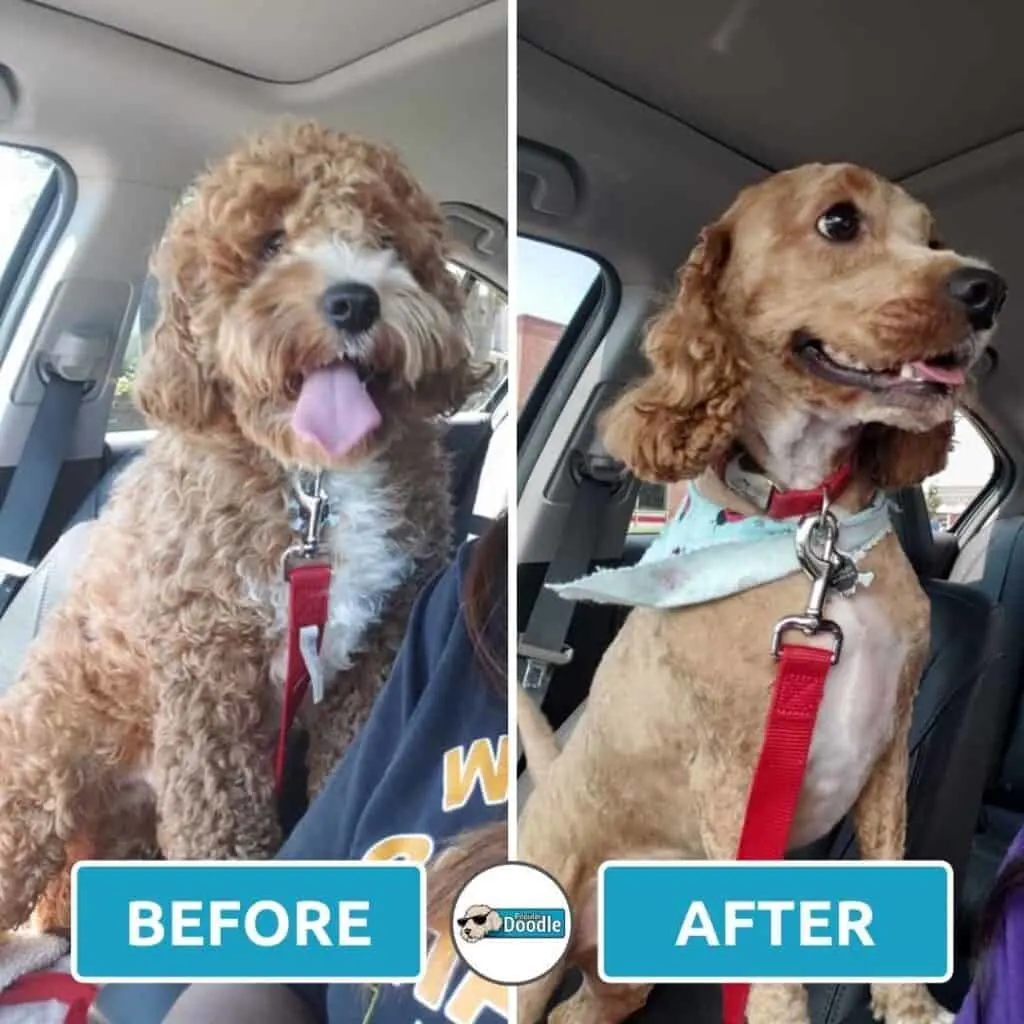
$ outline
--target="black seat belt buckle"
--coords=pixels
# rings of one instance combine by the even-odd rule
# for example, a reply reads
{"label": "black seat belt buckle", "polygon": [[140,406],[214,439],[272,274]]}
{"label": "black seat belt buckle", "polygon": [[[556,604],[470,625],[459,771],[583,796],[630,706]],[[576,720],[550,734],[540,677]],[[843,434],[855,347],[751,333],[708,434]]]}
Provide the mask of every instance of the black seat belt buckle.
{"label": "black seat belt buckle", "polygon": [[524,664],[520,677],[520,682],[524,689],[532,691],[544,691],[555,668],[563,667],[572,661],[575,651],[565,644],[560,651],[549,650],[524,641],[520,639],[517,650],[518,657],[523,660]]}

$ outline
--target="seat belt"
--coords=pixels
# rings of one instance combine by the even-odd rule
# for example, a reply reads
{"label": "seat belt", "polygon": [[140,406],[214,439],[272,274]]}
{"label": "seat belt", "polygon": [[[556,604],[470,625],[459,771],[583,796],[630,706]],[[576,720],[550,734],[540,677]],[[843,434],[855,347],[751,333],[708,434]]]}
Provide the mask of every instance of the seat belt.
{"label": "seat belt", "polygon": [[0,616],[4,612],[25,579],[34,570],[29,560],[56,485],[57,478],[70,446],[74,426],[88,385],[87,381],[70,381],[51,369],[43,395],[0,510]]}
{"label": "seat belt", "polygon": [[598,547],[607,509],[616,493],[623,474],[620,464],[604,456],[585,458],[579,474],[579,481],[561,538],[549,565],[525,629],[520,635],[518,645],[518,671],[520,684],[538,705],[543,705],[554,671],[572,661],[573,651],[565,643],[577,603],[558,596],[548,585],[574,580],[586,572]]}

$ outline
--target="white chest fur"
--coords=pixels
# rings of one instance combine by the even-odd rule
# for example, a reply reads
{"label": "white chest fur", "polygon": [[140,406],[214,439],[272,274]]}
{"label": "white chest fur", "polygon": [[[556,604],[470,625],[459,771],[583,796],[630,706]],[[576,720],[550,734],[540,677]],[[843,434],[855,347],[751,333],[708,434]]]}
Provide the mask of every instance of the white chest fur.
{"label": "white chest fur", "polygon": [[[322,538],[332,564],[328,617],[320,652],[324,679],[328,686],[336,672],[349,668],[365,643],[369,629],[383,617],[390,596],[408,579],[414,569],[413,553],[402,545],[396,530],[407,513],[405,496],[400,484],[389,482],[385,465],[370,462],[348,470],[334,471],[324,477],[323,486],[330,500],[330,519]],[[280,637],[270,673],[276,686],[282,685],[287,655],[287,586],[281,578],[261,587],[260,597],[272,606],[274,614],[272,631]]]}
{"label": "white chest fur", "polygon": [[873,765],[893,735],[898,684],[909,647],[894,631],[879,599],[867,587],[848,599],[836,595],[829,598],[824,613],[841,627],[845,638],[841,658],[829,673],[810,748],[809,759],[790,839],[792,849],[802,846],[828,833],[850,809],[866,782]]}

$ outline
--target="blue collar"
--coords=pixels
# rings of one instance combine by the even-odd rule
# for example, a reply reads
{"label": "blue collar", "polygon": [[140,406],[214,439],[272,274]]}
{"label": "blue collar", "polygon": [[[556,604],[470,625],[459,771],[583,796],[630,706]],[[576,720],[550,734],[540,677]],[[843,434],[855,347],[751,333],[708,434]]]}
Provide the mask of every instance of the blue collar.
{"label": "blue collar", "polygon": [[[729,521],[722,506],[706,499],[691,482],[684,504],[662,531],[636,566],[600,571],[575,581],[550,586],[562,598],[640,607],[673,608],[702,603],[747,590],[801,571],[796,555],[794,539],[799,518],[779,520],[758,515]],[[856,562],[891,530],[888,502],[880,491],[865,510],[846,516],[834,508],[840,525],[838,548]],[[873,576],[862,572],[857,584],[868,586]]]}

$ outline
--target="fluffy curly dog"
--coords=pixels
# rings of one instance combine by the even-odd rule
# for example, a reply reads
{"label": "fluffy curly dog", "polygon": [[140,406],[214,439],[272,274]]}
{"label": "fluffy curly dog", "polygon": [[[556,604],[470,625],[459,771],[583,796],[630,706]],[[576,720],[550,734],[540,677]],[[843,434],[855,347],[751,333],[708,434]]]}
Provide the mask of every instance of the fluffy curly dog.
{"label": "fluffy curly dog", "polygon": [[[899,188],[856,166],[812,165],[785,172],[743,192],[723,217],[707,229],[680,274],[677,292],[645,338],[650,374],[616,401],[605,421],[606,446],[643,480],[696,479],[696,494],[714,505],[747,515],[765,514],[725,482],[738,450],[778,489],[814,490],[840,466],[850,466],[849,482],[835,498],[840,522],[871,506],[878,490],[916,484],[945,465],[958,392],[993,326],[1006,291],[1002,280],[982,263],[951,252],[937,237],[930,212]],[[774,624],[807,606],[809,582],[798,572],[717,600],[668,610],[637,606],[604,656],[581,718],[559,755],[533,776],[536,787],[521,810],[517,857],[547,869],[566,887],[580,925],[570,957],[587,973],[581,990],[555,1011],[553,1020],[614,1024],[645,1003],[647,987],[603,984],[596,974],[592,887],[600,863],[619,858],[731,859],[735,857],[777,667],[769,651]],[[929,605],[894,535],[886,531],[858,565],[874,579],[848,598],[830,597],[824,611],[846,634],[842,657],[829,673],[789,843],[795,850],[828,833],[851,810],[863,858],[900,859],[904,850],[909,721],[928,643]],[[873,1009],[890,1024],[930,1024],[951,1019],[920,984],[874,985]],[[754,985],[747,1010],[750,1024],[807,1024],[807,994],[801,985]],[[560,972],[519,990],[519,1020],[531,1024],[541,1018]]]}
{"label": "fluffy curly dog", "polygon": [[443,217],[395,155],[385,147],[308,124],[286,124],[245,144],[203,175],[174,214],[152,264],[161,289],[161,316],[138,372],[137,403],[160,431],[139,461],[126,471],[92,533],[89,551],[63,605],[49,618],[0,708],[0,930],[21,923],[50,886],[49,925],[64,917],[66,860],[157,849],[169,858],[259,858],[273,853],[279,841],[272,766],[287,638],[283,555],[296,540],[292,486],[299,470],[322,469],[331,507],[323,542],[332,568],[328,619],[321,650],[327,697],[307,712],[311,789],[318,787],[364,718],[394,656],[413,596],[448,557],[451,540],[448,477],[437,417],[459,406],[481,380],[463,326],[458,285],[446,269]]}

